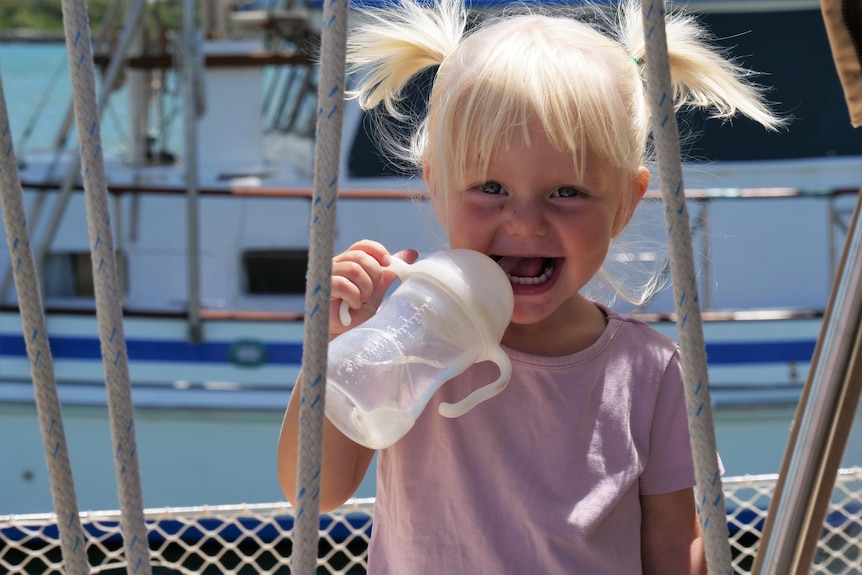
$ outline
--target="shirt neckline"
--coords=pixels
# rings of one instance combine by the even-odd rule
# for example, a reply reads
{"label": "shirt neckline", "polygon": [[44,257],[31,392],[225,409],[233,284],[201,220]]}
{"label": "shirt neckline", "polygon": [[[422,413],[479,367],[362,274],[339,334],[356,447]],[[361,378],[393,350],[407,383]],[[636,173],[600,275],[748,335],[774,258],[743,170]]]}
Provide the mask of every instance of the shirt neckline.
{"label": "shirt neckline", "polygon": [[513,363],[531,366],[554,367],[565,367],[589,361],[601,354],[616,335],[623,323],[619,315],[611,309],[599,303],[594,303],[606,317],[606,326],[599,338],[592,344],[584,349],[570,354],[559,356],[545,356],[524,352],[502,345],[501,346]]}

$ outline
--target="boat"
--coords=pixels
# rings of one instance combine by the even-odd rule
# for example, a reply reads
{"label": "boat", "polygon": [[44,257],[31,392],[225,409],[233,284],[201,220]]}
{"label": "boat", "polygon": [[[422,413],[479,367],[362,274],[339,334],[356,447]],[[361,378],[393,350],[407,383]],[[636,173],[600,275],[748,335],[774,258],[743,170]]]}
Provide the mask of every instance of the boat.
{"label": "boat", "polygon": [[[183,84],[159,34],[123,60],[132,139],[126,155],[105,157],[123,296],[123,307],[144,503],[149,508],[268,503],[283,500],[275,470],[275,451],[282,416],[301,364],[305,279],[308,263],[316,69],[305,44],[319,40],[320,7],[229,11],[203,14],[213,27],[200,45],[198,93]],[[819,333],[850,213],[862,181],[862,143],[847,121],[825,34],[817,25],[814,0],[690,1],[717,35],[763,72],[783,110],[796,118],[786,134],[766,134],[743,120],[717,127],[693,115],[682,121],[701,135],[684,166],[698,270],[718,450],[728,477],[777,473]],[[79,505],[84,510],[118,509],[84,205],[74,152],[61,147],[18,157],[32,241],[40,260],[42,295]],[[446,246],[428,210],[420,179],[396,171],[383,159],[364,129],[365,116],[352,101],[345,106],[334,250],[341,251],[358,239],[371,236],[394,249],[413,247],[425,254]],[[0,437],[16,439],[0,442],[0,514],[50,513],[52,504],[17,297],[6,273],[0,295]],[[663,267],[661,205],[653,190],[630,231],[650,248],[615,252],[616,260]],[[173,82],[185,89],[186,102],[206,102],[180,149],[150,130],[165,123]],[[640,307],[616,306],[676,338],[671,291],[667,289]],[[858,413],[843,461],[844,467],[862,466],[862,427]],[[198,154],[194,208],[190,207],[184,153]],[[190,210],[197,211],[197,251],[187,245]],[[373,474],[363,482],[356,496],[374,496]],[[96,61],[109,70],[111,51],[97,52]],[[11,268],[8,253],[0,250],[0,270]]]}

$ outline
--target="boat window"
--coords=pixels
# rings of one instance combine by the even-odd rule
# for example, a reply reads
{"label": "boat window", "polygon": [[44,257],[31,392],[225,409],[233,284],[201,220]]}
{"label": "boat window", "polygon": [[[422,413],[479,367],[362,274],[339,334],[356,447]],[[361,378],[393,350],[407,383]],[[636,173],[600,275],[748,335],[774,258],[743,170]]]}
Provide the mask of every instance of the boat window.
{"label": "boat window", "polygon": [[709,112],[682,112],[679,122],[695,137],[684,151],[685,156],[694,160],[731,161],[773,160],[843,156],[858,156],[862,147],[862,135],[849,123],[842,88],[832,62],[832,54],[819,8],[808,9],[736,13],[731,10],[704,15],[703,20],[720,46],[737,55],[744,67],[758,72],[755,79],[765,87],[765,95],[778,113],[792,119],[788,129],[771,133],[747,118],[739,117],[727,122],[708,120]]}
{"label": "boat window", "polygon": [[264,76],[264,84],[265,94],[263,106],[264,131],[291,134],[304,138],[313,138],[316,123],[317,82],[319,70],[317,66],[299,65],[285,66],[267,70]]}
{"label": "boat window", "polygon": [[242,253],[242,264],[244,283],[243,290],[249,294],[282,294],[289,295],[305,293],[305,281],[308,264],[308,249],[288,250],[282,250],[250,250]]}
{"label": "boat window", "polygon": [[[95,298],[95,292],[90,252],[57,252],[47,254],[44,261],[42,273],[43,291],[46,298]],[[124,254],[118,251],[116,254],[121,292],[125,294],[126,278],[126,267]]]}
{"label": "boat window", "polygon": [[[349,176],[355,178],[366,178],[416,176],[422,177],[416,166],[405,165],[391,155],[383,141],[391,141],[398,146],[410,147],[411,124],[393,118],[381,104],[376,110],[363,112],[362,124],[356,133],[348,154],[347,165]],[[431,89],[436,73],[436,67],[419,74],[407,84],[399,101],[396,106],[407,118],[424,117]],[[380,130],[387,135],[381,138]]]}

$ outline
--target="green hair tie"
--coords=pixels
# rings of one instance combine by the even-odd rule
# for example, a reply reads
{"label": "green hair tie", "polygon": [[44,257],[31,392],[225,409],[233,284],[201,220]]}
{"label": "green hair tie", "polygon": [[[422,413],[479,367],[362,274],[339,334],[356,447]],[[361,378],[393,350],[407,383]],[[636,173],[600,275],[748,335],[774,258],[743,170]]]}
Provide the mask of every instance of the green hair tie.
{"label": "green hair tie", "polygon": [[644,64],[645,60],[644,58],[639,58],[635,56],[631,55],[629,56],[631,59],[636,65],[641,66]]}

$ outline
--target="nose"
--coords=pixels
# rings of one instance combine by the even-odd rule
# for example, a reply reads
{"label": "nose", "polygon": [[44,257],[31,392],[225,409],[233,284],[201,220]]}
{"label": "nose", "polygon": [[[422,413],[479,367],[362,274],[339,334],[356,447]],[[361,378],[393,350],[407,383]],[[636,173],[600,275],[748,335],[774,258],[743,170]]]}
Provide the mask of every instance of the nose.
{"label": "nose", "polygon": [[549,227],[545,216],[545,209],[541,202],[534,199],[524,199],[510,204],[507,216],[507,228],[511,234],[528,237],[531,236],[545,236]]}

